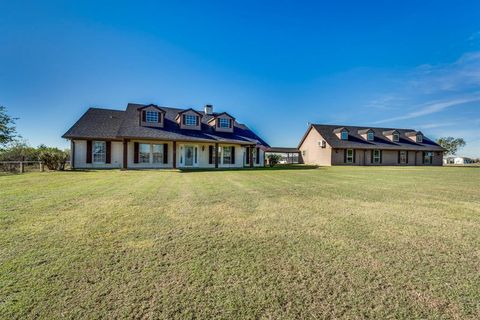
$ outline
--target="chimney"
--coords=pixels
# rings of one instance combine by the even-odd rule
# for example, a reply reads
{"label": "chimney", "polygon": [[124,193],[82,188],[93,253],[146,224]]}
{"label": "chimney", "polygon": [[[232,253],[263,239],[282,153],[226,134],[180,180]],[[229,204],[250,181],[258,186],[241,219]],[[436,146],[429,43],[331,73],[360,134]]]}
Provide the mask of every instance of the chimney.
{"label": "chimney", "polygon": [[207,104],[206,104],[204,108],[204,112],[206,115],[210,115],[213,114],[213,105]]}

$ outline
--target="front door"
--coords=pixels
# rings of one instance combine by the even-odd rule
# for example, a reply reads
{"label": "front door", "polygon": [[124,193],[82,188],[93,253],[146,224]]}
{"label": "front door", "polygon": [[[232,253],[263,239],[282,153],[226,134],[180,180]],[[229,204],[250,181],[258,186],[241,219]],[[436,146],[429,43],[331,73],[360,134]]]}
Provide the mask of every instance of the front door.
{"label": "front door", "polygon": [[191,146],[186,146],[185,149],[185,166],[193,166],[193,147]]}

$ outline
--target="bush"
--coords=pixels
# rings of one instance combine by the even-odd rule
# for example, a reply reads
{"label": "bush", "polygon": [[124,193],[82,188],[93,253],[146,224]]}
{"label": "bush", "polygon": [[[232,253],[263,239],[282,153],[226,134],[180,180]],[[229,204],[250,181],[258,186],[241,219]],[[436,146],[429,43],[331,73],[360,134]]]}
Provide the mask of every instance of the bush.
{"label": "bush", "polygon": [[267,158],[270,167],[274,167],[280,161],[281,157],[280,155],[276,154],[269,154]]}
{"label": "bush", "polygon": [[51,148],[41,147],[40,150],[40,159],[49,170],[64,170],[67,162],[69,158],[69,154],[67,151],[63,151],[57,148]]}

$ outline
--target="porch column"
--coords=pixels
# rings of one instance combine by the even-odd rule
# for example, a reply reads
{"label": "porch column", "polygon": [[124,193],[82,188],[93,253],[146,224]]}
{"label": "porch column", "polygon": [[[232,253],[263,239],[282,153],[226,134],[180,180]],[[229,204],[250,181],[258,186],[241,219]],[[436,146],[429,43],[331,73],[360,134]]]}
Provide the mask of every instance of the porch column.
{"label": "porch column", "polygon": [[124,139],[123,142],[123,169],[126,170],[128,169],[128,139]]}
{"label": "porch column", "polygon": [[214,147],[215,155],[215,168],[218,168],[218,161],[219,163],[218,154],[219,147],[218,143],[215,143],[215,149]]}
{"label": "porch column", "polygon": [[[252,146],[249,148],[250,152],[249,156],[250,158],[250,162],[249,160],[250,167],[253,167],[254,166],[253,161],[254,161],[253,158],[253,154],[254,146]],[[258,158],[258,155],[257,156]]]}
{"label": "porch column", "polygon": [[175,169],[177,168],[176,159],[176,141],[173,141],[173,167]]}

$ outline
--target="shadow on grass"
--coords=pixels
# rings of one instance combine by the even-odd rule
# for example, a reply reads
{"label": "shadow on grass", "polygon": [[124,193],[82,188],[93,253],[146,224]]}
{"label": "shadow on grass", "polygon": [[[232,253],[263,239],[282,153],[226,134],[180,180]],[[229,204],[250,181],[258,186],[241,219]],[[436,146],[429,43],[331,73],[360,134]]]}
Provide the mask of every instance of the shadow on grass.
{"label": "shadow on grass", "polygon": [[233,168],[181,168],[178,170],[182,173],[197,172],[211,172],[234,171],[273,171],[296,170],[308,170],[320,168],[318,166],[310,165],[278,165],[274,167],[257,167],[249,168],[251,167]]}

